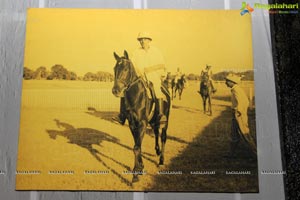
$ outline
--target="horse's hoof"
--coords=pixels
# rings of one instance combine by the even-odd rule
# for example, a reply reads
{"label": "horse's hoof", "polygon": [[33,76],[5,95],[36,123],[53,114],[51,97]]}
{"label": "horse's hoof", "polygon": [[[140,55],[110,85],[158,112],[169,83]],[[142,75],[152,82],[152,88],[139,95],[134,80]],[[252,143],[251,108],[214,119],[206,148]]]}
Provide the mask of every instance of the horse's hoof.
{"label": "horse's hoof", "polygon": [[137,176],[133,176],[132,181],[132,183],[138,182],[139,180],[138,176],[136,175]]}

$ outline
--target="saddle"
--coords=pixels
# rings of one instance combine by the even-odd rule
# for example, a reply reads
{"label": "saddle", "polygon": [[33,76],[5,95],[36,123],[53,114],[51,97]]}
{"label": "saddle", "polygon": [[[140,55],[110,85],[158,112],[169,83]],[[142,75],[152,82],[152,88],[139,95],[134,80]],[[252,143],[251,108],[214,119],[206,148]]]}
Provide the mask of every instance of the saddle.
{"label": "saddle", "polygon": [[146,90],[147,97],[150,99],[156,99],[156,98],[153,85],[152,83],[143,79],[142,78],[142,82]]}
{"label": "saddle", "polygon": [[[142,78],[142,82],[146,90],[147,96],[150,99],[156,99],[155,91],[154,90],[153,83],[149,81],[147,81],[143,79]],[[171,97],[168,89],[166,85],[162,83],[161,85],[161,89],[163,93],[164,94],[169,97]]]}
{"label": "saddle", "polygon": [[[152,100],[153,103],[152,103],[150,111],[148,117],[148,119],[149,123],[152,119],[154,115],[155,111],[156,103],[156,98],[157,100],[155,93],[153,85],[153,83],[149,81],[144,81],[146,80],[142,79],[142,82],[146,90],[147,97]],[[161,88],[162,91],[166,96],[164,100],[165,101],[167,101],[167,98],[171,98],[170,95],[169,91],[164,83],[163,85],[162,83]]]}

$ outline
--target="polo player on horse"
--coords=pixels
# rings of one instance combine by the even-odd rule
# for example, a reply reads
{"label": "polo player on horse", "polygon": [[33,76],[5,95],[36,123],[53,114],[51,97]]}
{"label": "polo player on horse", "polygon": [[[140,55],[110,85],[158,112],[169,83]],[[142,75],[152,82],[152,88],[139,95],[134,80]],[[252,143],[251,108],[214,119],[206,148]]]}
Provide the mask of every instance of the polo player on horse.
{"label": "polo player on horse", "polygon": [[[138,34],[137,40],[139,41],[141,47],[134,51],[133,55],[131,60],[135,68],[137,73],[147,82],[152,85],[155,95],[154,94],[156,108],[158,111],[159,115],[158,119],[161,125],[167,121],[166,117],[163,113],[163,99],[165,96],[161,90],[162,82],[161,78],[165,72],[165,62],[161,52],[155,47],[150,45],[152,38],[149,33],[142,32]],[[124,113],[125,105],[124,98],[121,98],[120,109],[120,114],[116,117],[113,118],[113,120],[123,125],[126,121],[126,117]]]}
{"label": "polo player on horse", "polygon": [[207,73],[209,81],[210,81],[210,84],[212,88],[212,92],[215,93],[216,91],[215,86],[214,88],[214,84],[212,78],[213,73],[212,72],[211,67],[210,65],[206,65],[206,67],[204,71],[202,69],[201,73],[200,78],[205,74],[203,73]]}

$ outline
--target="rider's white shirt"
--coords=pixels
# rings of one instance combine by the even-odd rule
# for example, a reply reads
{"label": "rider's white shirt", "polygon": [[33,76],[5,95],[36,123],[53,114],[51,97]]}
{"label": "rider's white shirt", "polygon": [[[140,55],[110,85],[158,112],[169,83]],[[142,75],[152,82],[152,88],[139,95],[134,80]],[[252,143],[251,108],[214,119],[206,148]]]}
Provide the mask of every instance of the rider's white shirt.
{"label": "rider's white shirt", "polygon": [[141,47],[134,51],[132,59],[132,61],[135,67],[141,74],[148,73],[160,73],[160,74],[165,70],[150,70],[150,72],[147,72],[147,69],[152,69],[150,68],[156,66],[160,66],[164,67],[165,66],[165,62],[161,52],[160,51],[160,50],[153,46],[152,46],[147,50],[146,50],[142,48]]}
{"label": "rider's white shirt", "polygon": [[148,50],[146,50],[142,48],[137,49],[133,54],[132,61],[135,68],[138,74],[145,76],[147,80],[152,82],[154,87],[154,88],[157,98],[161,98],[164,96],[160,89],[161,85],[161,78],[163,74],[164,76],[165,70],[165,64],[164,59],[160,51],[155,47],[151,46]]}

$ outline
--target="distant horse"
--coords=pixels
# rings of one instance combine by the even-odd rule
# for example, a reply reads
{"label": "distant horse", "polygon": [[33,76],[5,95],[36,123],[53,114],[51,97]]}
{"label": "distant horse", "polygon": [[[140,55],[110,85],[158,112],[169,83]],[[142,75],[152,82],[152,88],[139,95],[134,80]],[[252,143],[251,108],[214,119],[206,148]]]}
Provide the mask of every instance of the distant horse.
{"label": "distant horse", "polygon": [[207,72],[203,72],[200,78],[201,78],[200,87],[200,92],[199,92],[202,98],[203,102],[203,107],[204,115],[206,112],[206,103],[208,100],[208,108],[207,113],[208,111],[209,115],[212,115],[211,100],[212,88],[211,83],[209,79],[209,76]]}
{"label": "distant horse", "polygon": [[[135,162],[133,170],[133,177],[132,182],[136,182],[139,180],[138,175],[140,175],[144,167],[142,157],[141,147],[144,134],[146,131],[147,125],[150,124],[155,134],[155,146],[156,154],[160,156],[159,165],[164,165],[164,153],[165,145],[167,138],[168,118],[169,120],[170,103],[171,99],[167,91],[163,90],[162,91],[166,96],[166,100],[163,105],[164,113],[167,118],[167,122],[161,125],[158,118],[158,109],[152,109],[156,107],[154,98],[150,98],[147,93],[146,83],[142,78],[138,76],[132,63],[129,59],[128,54],[125,50],[124,52],[124,56],[120,57],[114,52],[114,56],[117,62],[114,68],[114,85],[112,89],[112,93],[119,98],[124,93],[126,112],[126,118],[128,119],[129,125],[132,135],[134,139],[134,146],[133,150],[135,157]],[[159,143],[159,134],[161,137],[161,149]]]}
{"label": "distant horse", "polygon": [[186,80],[185,75],[181,75],[181,76],[176,82],[174,78],[172,81],[172,99],[175,98],[176,98],[176,93],[178,90],[179,100],[181,100],[181,96],[184,88],[185,86]]}

